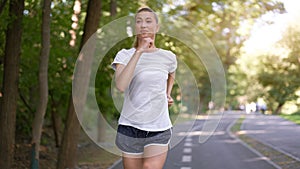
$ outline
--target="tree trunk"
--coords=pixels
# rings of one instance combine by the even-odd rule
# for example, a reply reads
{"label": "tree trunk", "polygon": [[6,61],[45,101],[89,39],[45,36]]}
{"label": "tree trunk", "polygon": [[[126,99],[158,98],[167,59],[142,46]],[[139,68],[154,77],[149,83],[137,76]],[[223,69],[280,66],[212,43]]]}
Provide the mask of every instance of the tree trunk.
{"label": "tree trunk", "polygon": [[274,112],[275,115],[279,115],[281,112],[282,106],[283,108],[284,103],[279,103],[279,104]]}
{"label": "tree trunk", "polygon": [[77,154],[77,146],[78,138],[80,131],[80,125],[77,118],[74,108],[72,97],[69,102],[69,106],[67,114],[67,120],[62,140],[61,147],[59,152],[58,157],[57,169],[64,169],[68,168],[70,169],[74,169],[76,168]]}
{"label": "tree trunk", "polygon": [[116,16],[117,12],[117,1],[115,0],[111,0],[110,3],[110,14],[112,17]]}
{"label": "tree trunk", "polygon": [[[86,100],[86,96],[88,88],[90,76],[89,74],[92,62],[91,63],[92,59],[89,57],[93,57],[93,53],[94,47],[90,46],[87,54],[81,52],[80,55],[81,59],[78,59],[77,62],[76,70],[74,74],[73,84],[76,84],[76,89],[72,88],[77,92],[73,92],[76,96],[70,98],[66,125],[63,137],[62,144],[58,157],[57,169],[63,169],[67,168],[72,169],[76,168],[76,162],[77,148],[78,138],[80,131],[80,125],[78,120],[76,114],[74,107],[74,103],[81,108],[83,108]],[[81,43],[80,48],[81,50],[85,43],[97,30],[99,24],[101,13],[101,0],[89,0],[88,5],[84,28],[84,32]]]}
{"label": "tree trunk", "polygon": [[60,117],[54,109],[52,109],[51,112],[52,121],[54,136],[55,134],[55,143],[56,147],[60,147],[61,141],[61,129],[62,125],[60,124],[62,124],[61,119]]}
{"label": "tree trunk", "polygon": [[22,26],[22,21],[24,6],[24,0],[11,0],[9,8],[9,16],[14,19],[8,26],[6,34],[6,40],[4,62],[3,92],[3,97],[1,98],[0,117],[0,166],[1,169],[11,169],[14,155],[15,129],[18,92],[19,67],[21,48]]}
{"label": "tree trunk", "polygon": [[38,169],[39,167],[39,153],[40,143],[44,118],[46,112],[48,100],[48,64],[50,48],[50,28],[51,16],[50,18],[51,10],[51,0],[44,0],[43,5],[42,20],[42,24],[41,28],[42,32],[42,45],[39,63],[39,101],[36,113],[33,121],[32,136],[33,134],[32,142],[32,146],[34,146],[33,151],[36,151],[33,154],[36,156],[32,157],[31,164],[31,168],[34,169]]}
{"label": "tree trunk", "polygon": [[[97,125],[97,130],[98,128],[97,136],[97,140],[98,142],[102,142],[105,141],[106,133],[106,125],[105,127],[104,123],[105,125],[104,120],[101,116],[101,115],[98,116]],[[111,17],[115,17],[117,13],[117,4],[116,0],[111,0],[110,3],[110,15]],[[99,113],[101,113],[100,111]]]}
{"label": "tree trunk", "polygon": [[57,109],[57,108],[59,105],[54,99],[52,94],[51,93],[50,91],[49,95],[50,93],[51,103],[51,115],[53,130],[55,137],[55,141],[56,147],[60,147],[62,135],[62,120],[60,115],[58,114]]}

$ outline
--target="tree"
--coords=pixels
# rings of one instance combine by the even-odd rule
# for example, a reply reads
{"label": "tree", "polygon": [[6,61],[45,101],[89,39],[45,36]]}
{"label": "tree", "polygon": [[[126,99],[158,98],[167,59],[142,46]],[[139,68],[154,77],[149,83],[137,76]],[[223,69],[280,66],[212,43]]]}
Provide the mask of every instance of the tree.
{"label": "tree", "polygon": [[110,3],[110,15],[113,17],[115,17],[117,13],[117,1],[115,0],[111,0]]}
{"label": "tree", "polygon": [[[66,124],[62,142],[62,146],[59,153],[58,158],[58,162],[57,167],[58,169],[71,168],[76,168],[76,157],[78,138],[80,130],[80,125],[78,120],[76,114],[74,107],[74,102],[77,102],[82,105],[82,108],[85,103],[85,98],[84,97],[79,100],[73,100],[71,95],[69,106]],[[101,11],[101,0],[89,0],[88,4],[87,13],[86,20],[85,18],[84,32],[81,43],[80,50],[83,46],[91,36],[93,34],[96,32],[100,21]],[[89,77],[88,70],[91,66],[91,59],[89,59],[89,55],[81,55],[82,58],[78,60],[77,69],[75,73],[73,81],[76,81],[73,83],[78,83],[81,88],[80,93],[76,93],[80,96],[86,96],[88,85]],[[93,47],[90,49],[93,50]]]}
{"label": "tree", "polygon": [[[240,54],[243,43],[249,36],[251,28],[257,18],[269,11],[274,11],[280,13],[284,11],[282,3],[278,2],[272,2],[269,0],[259,1],[261,2],[252,1],[223,0],[219,1],[207,0],[195,2],[190,1],[181,5],[177,5],[169,11],[170,14],[181,16],[195,25],[212,41],[223,63],[224,68],[227,74],[228,69],[233,65],[235,65],[236,60]],[[197,81],[200,85],[199,87],[201,100],[207,104],[210,93],[210,83],[207,83],[208,76],[205,71],[194,71],[196,75]],[[228,81],[229,96],[227,102],[232,102],[235,98],[233,97],[237,94],[232,90],[235,86],[234,82]],[[243,25],[249,26],[247,28]]]}
{"label": "tree", "polygon": [[11,0],[9,4],[9,14],[11,18],[14,18],[8,26],[6,34],[6,41],[5,50],[4,63],[3,98],[1,99],[0,116],[0,165],[0,169],[10,169],[13,161],[14,153],[15,133],[17,104],[18,92],[19,66],[20,57],[21,49],[22,25],[23,12],[24,8],[24,0]]}
{"label": "tree", "polygon": [[41,38],[42,36],[42,46],[40,55],[39,66],[39,101],[36,113],[34,118],[32,132],[33,137],[32,140],[32,158],[31,163],[32,161],[31,168],[35,169],[39,168],[39,155],[40,143],[44,118],[47,109],[48,97],[48,64],[50,49],[50,28],[51,16],[50,18],[51,10],[51,0],[44,0],[43,5],[42,20],[42,24],[41,29],[42,33]]}
{"label": "tree", "polygon": [[[275,42],[266,43],[266,45],[262,47],[255,44],[260,40],[263,42],[268,35],[260,37],[263,33],[269,33],[264,31],[250,39],[248,47],[245,44],[245,50],[244,54],[240,56],[235,66],[231,66],[230,73],[232,73],[231,80],[236,85],[230,85],[232,86],[230,90],[242,99],[247,100],[249,102],[254,101],[259,98],[263,98],[268,105],[268,108],[271,113],[278,114],[282,113],[281,110],[288,103],[297,105],[297,101],[299,98],[299,79],[300,70],[299,63],[300,62],[299,55],[300,49],[299,47],[300,41],[299,22],[298,24],[299,16],[288,12],[283,15],[276,13],[268,13],[274,16],[289,18],[284,20],[284,24],[274,18],[270,19],[261,19],[259,23],[263,23],[263,27],[259,28],[259,30],[266,30],[273,29],[276,31],[280,32],[280,38]],[[285,26],[281,28],[277,27],[278,22]],[[273,36],[274,32],[269,34]]]}
{"label": "tree", "polygon": [[[70,97],[72,80],[71,78],[74,66],[75,56],[79,47],[79,42],[81,42],[76,39],[80,39],[79,32],[81,32],[84,21],[81,20],[81,15],[86,14],[81,12],[81,8],[86,8],[85,0],[83,4],[78,0],[74,1],[67,1],[62,3],[59,1],[52,1],[53,8],[51,12],[51,51],[49,61],[48,79],[49,81],[49,104],[48,109],[51,114],[51,118],[52,126],[54,133],[55,137],[56,147],[59,147],[61,143],[64,127],[64,120],[65,122],[68,106],[68,98]],[[45,121],[49,121],[48,116],[47,115]],[[70,18],[72,22],[70,27]]]}
{"label": "tree", "polygon": [[0,14],[1,14],[7,2],[7,0],[4,0],[0,2]]}
{"label": "tree", "polygon": [[257,77],[259,81],[266,89],[265,93],[268,97],[269,103],[274,109],[274,114],[280,114],[282,108],[287,101],[297,100],[300,97],[295,94],[300,88],[300,80],[299,76],[300,72],[299,59],[299,54],[300,50],[299,46],[300,42],[300,32],[298,31],[298,27],[289,26],[285,33],[283,34],[283,38],[277,43],[278,47],[277,48],[285,49],[289,51],[287,55],[282,54],[278,52],[278,55],[268,55],[262,58],[262,65],[259,70]]}

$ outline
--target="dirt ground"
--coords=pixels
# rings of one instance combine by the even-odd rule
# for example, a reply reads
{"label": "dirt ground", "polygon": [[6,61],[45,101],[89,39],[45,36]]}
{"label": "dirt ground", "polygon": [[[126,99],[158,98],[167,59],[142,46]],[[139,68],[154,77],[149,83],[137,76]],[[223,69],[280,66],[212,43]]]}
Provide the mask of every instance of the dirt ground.
{"label": "dirt ground", "polygon": [[[77,154],[78,164],[78,169],[106,169],[121,157],[111,153],[104,150],[91,141],[83,132],[81,134],[78,151],[77,150],[78,156]],[[20,135],[16,135],[15,154],[14,161],[12,169],[30,169],[30,158],[31,148],[30,139]],[[54,140],[51,135],[47,135],[47,143],[41,146],[40,153],[40,169],[56,169],[58,147],[57,149],[54,144]]]}

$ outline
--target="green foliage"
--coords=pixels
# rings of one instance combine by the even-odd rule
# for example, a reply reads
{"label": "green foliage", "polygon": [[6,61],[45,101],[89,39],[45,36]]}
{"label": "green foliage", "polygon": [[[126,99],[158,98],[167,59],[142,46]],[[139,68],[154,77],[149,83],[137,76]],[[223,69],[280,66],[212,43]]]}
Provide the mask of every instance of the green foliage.
{"label": "green foliage", "polygon": [[[71,18],[73,11],[73,2],[67,1],[63,3],[59,1],[53,1],[52,5],[51,20],[51,47],[50,51],[48,75],[49,87],[49,92],[48,113],[53,109],[60,114],[64,120],[67,111],[68,103],[72,85],[71,87],[73,69],[77,56],[80,39],[79,31],[82,30],[82,25],[77,31],[77,41],[75,47],[70,47],[69,42],[71,38],[69,32],[72,23]],[[39,60],[41,45],[41,6],[40,1],[25,1],[25,10],[23,20],[22,52],[20,69],[19,90],[21,98],[17,115],[17,130],[22,131],[28,134],[31,132],[31,125],[36,107],[38,96],[38,82]],[[50,121],[51,119],[49,115],[46,115],[46,121]],[[84,24],[81,21],[80,25]]]}
{"label": "green foliage", "polygon": [[177,14],[183,13],[185,18],[197,26],[210,38],[216,47],[218,52],[222,59],[225,67],[227,68],[234,63],[236,58],[239,53],[239,50],[245,40],[249,35],[250,32],[240,30],[242,24],[249,23],[254,23],[254,20],[262,15],[268,11],[274,10],[283,11],[282,3],[275,3],[268,0],[260,1],[261,2],[253,1],[245,1],[227,0],[217,1],[206,0],[204,1],[190,1],[185,4],[182,10],[177,10],[181,7],[176,8],[171,12],[175,14],[175,10]]}
{"label": "green foliage", "polygon": [[295,92],[298,89],[300,80],[297,73],[290,62],[286,61],[289,59],[281,59],[280,57],[276,56],[266,56],[265,62],[263,62],[264,67],[262,69],[259,73],[258,75],[258,79],[264,87],[270,87],[269,92],[269,94],[274,97],[272,98],[278,98],[274,100],[276,100],[280,103],[284,103],[285,101],[292,100],[296,99]]}
{"label": "green foliage", "polygon": [[294,113],[290,115],[282,114],[281,115],[282,117],[296,123],[297,124],[299,124],[300,126],[300,111],[295,113]]}
{"label": "green foliage", "polygon": [[[201,1],[187,1],[181,4],[174,5],[175,2],[168,0],[160,1],[156,0],[152,1],[117,1],[117,15],[112,17],[110,14],[110,0],[104,0],[102,3],[102,13],[99,28],[112,21],[123,16],[132,15],[137,11],[141,4],[149,6],[157,12],[162,13],[164,9],[170,7],[167,13],[171,16],[180,16],[189,21],[201,30],[212,41],[221,57],[225,70],[235,63],[236,59],[240,52],[241,45],[249,35],[250,29],[241,29],[242,25],[246,23],[251,26],[257,18],[268,11],[282,12],[283,8],[280,4],[269,0],[258,1],[252,1],[248,0],[242,1],[231,0],[227,1],[223,0],[217,2],[209,0]],[[76,43],[73,48],[69,44],[71,37],[69,32],[71,28],[74,1],[67,1],[53,0],[51,7],[51,45],[48,74],[49,80],[49,100],[47,112],[46,121],[50,121],[49,111],[57,112],[64,120],[67,111],[72,88],[72,76],[75,63],[78,55],[85,19],[88,0],[81,1],[81,12],[79,16],[78,29],[76,30]],[[17,129],[29,134],[31,129],[31,124],[36,107],[38,96],[37,90],[38,82],[39,59],[41,44],[41,1],[31,0],[25,0],[25,6],[23,22],[22,48],[19,85],[20,97],[18,106],[17,121]],[[117,44],[107,53],[99,67],[96,79],[95,90],[97,99],[101,112],[110,123],[114,125],[119,113],[113,102],[111,85],[114,72],[109,66],[118,51],[123,48],[128,48],[132,46],[133,38],[128,38]],[[200,93],[200,100],[203,105],[207,105],[210,100],[211,91],[210,80],[205,68],[201,61],[196,57],[194,52],[187,46],[179,41],[170,37],[163,35],[157,35],[157,46],[166,49],[173,51],[177,56],[179,60],[183,61],[192,71],[196,79]],[[229,96],[228,100],[232,103],[237,96],[248,93],[247,84],[243,81],[252,81],[247,75],[240,72],[239,74],[233,73],[228,73],[229,81]],[[5,33],[6,27],[12,17],[8,15],[8,5],[1,14],[0,21],[0,62],[4,56]],[[176,100],[180,93],[179,85],[175,83],[172,94],[176,103],[180,103],[180,99]],[[175,114],[179,111],[179,107],[173,106],[170,111]],[[297,58],[289,57],[287,61],[292,62],[297,61]],[[0,65],[0,76],[2,81],[3,64]],[[266,79],[267,74],[261,74],[262,79]],[[298,51],[294,50],[295,57]],[[292,77],[296,76],[296,71]],[[235,85],[238,83],[242,85]]]}
{"label": "green foliage", "polygon": [[27,134],[31,133],[31,126],[35,110],[36,110],[38,95],[37,91],[38,89],[38,71],[39,57],[41,46],[41,16],[42,12],[40,9],[40,2],[36,1],[26,1],[25,6],[23,20],[22,46],[21,48],[22,52],[20,65],[19,86],[19,94],[22,99],[20,100],[18,105],[19,107],[17,115],[17,130],[23,132]]}
{"label": "green foliage", "polygon": [[[233,65],[235,65],[236,60],[240,54],[240,50],[244,42],[250,35],[251,28],[257,18],[268,12],[274,12],[281,13],[285,11],[282,3],[267,0],[261,1],[246,1],[226,0],[216,1],[206,0],[204,1],[189,1],[183,4],[170,9],[169,14],[177,16],[175,15],[181,16],[195,25],[212,41],[223,63],[226,72]],[[232,74],[229,71],[227,75],[228,79],[228,100],[228,105],[238,106],[237,97],[247,93],[248,83],[246,82],[252,82],[251,78],[248,79],[246,74],[240,73],[242,72]],[[206,94],[202,97],[207,98],[210,94],[210,83],[207,83],[208,80],[198,81],[200,91],[205,91]],[[196,76],[202,79],[204,76]],[[256,83],[250,86],[257,86]],[[203,79],[209,79],[207,77]],[[253,95],[252,97],[257,97]]]}
{"label": "green foliage", "polygon": [[298,54],[300,50],[299,46],[300,42],[300,32],[290,28],[288,29],[283,38],[279,43],[280,46],[286,48],[290,50],[289,54],[287,56],[281,55],[271,55],[265,56],[262,61],[263,67],[260,68],[258,75],[258,79],[263,86],[267,88],[268,98],[272,100],[275,104],[279,105],[283,105],[288,101],[296,100],[300,97],[296,93],[300,88],[299,83],[300,85],[300,80],[299,76],[300,72],[299,59],[299,55]]}
{"label": "green foliage", "polygon": [[0,89],[2,89],[3,81],[3,72],[4,68],[3,64],[4,60],[4,54],[6,38],[5,32],[6,34],[6,29],[10,19],[8,15],[8,5],[5,6],[7,7],[5,7],[0,15],[0,47]]}
{"label": "green foliage", "polygon": [[5,39],[6,37],[5,35],[7,26],[9,22],[9,18],[10,19],[8,15],[8,10],[7,6],[8,6],[7,4],[5,9],[4,7],[4,9],[0,15],[0,24],[1,22],[0,29],[0,61],[3,62],[4,56]]}
{"label": "green foliage", "polygon": [[117,44],[111,49],[109,51],[104,57],[101,63],[100,63],[96,78],[95,90],[96,94],[97,101],[101,112],[108,122],[114,126],[116,121],[118,118],[120,113],[116,108],[112,97],[113,93],[111,92],[116,88],[112,85],[113,83],[114,70],[111,68],[111,64],[118,51],[119,51],[124,48],[129,48],[132,46],[133,42],[133,38],[127,38]]}
{"label": "green foliage", "polygon": [[298,31],[299,25],[290,23],[292,24],[287,27],[280,40],[272,46],[272,50],[256,55],[255,54],[249,55],[246,54],[238,60],[239,65],[232,66],[229,71],[235,75],[230,77],[236,86],[231,85],[230,89],[236,97],[246,96],[246,100],[249,102],[254,101],[258,98],[262,98],[267,102],[269,110],[276,114],[280,113],[282,107],[288,102],[292,102],[297,104],[297,100],[299,99],[299,94],[296,93],[300,90],[299,84],[300,82],[299,76],[300,72],[299,59],[299,55],[300,50],[299,46],[300,42],[300,32]]}

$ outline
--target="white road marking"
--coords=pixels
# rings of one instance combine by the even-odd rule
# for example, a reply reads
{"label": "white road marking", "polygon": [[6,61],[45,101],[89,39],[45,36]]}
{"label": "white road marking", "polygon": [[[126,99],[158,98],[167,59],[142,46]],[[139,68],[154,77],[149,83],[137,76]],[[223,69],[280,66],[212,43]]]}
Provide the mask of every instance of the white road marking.
{"label": "white road marking", "polygon": [[185,147],[191,147],[192,145],[192,143],[186,142],[184,144]]}
{"label": "white road marking", "polygon": [[191,153],[192,151],[192,149],[190,148],[184,148],[183,151],[183,153]]}
{"label": "white road marking", "polygon": [[182,162],[191,162],[192,158],[193,157],[189,155],[185,155],[183,156],[182,157]]}
{"label": "white road marking", "polygon": [[191,167],[182,167],[179,169],[191,169]]}
{"label": "white road marking", "polygon": [[190,138],[186,138],[185,141],[187,142],[191,142],[192,140],[192,138],[188,137]]}

